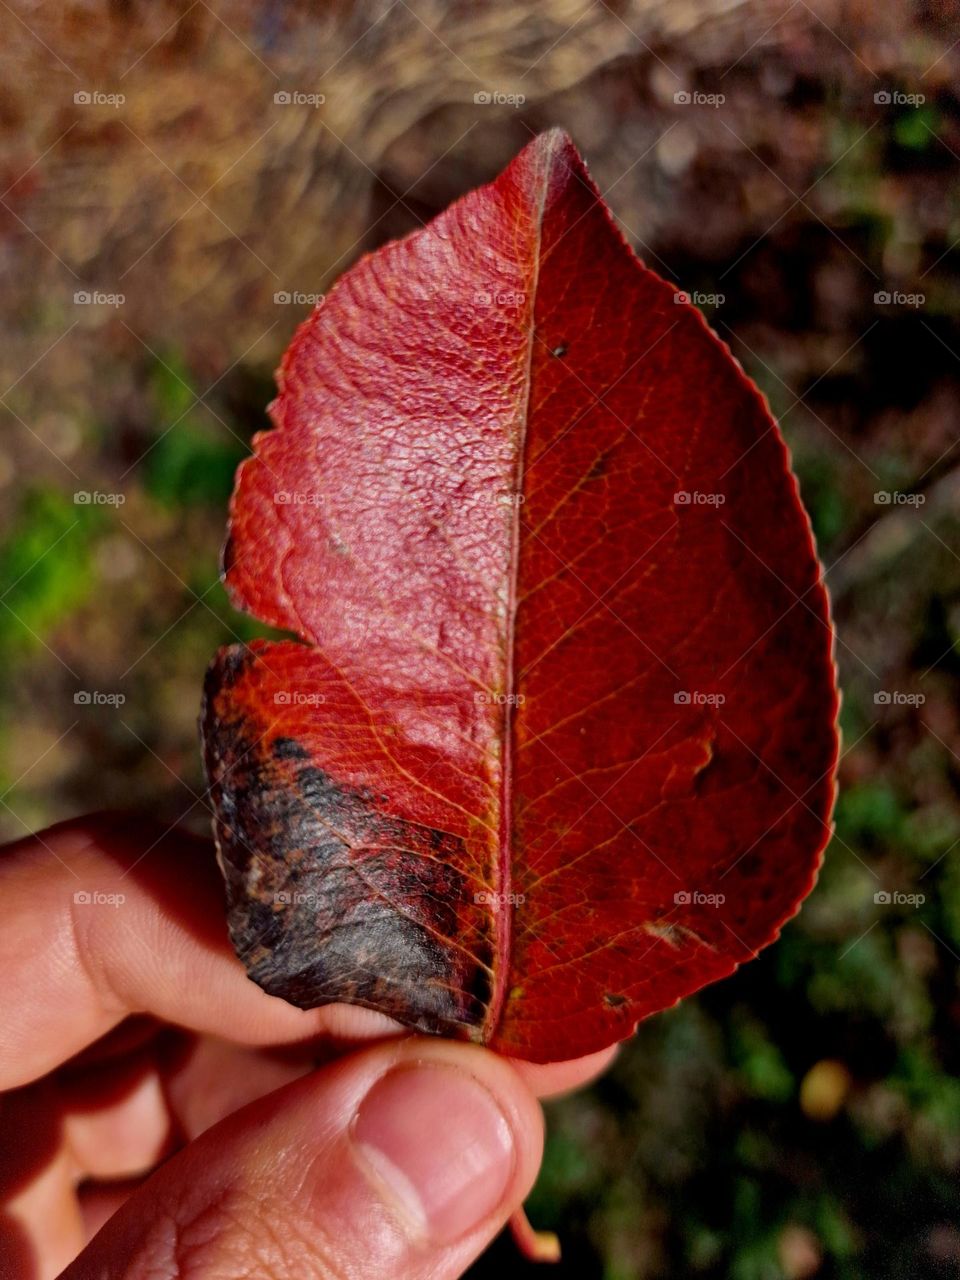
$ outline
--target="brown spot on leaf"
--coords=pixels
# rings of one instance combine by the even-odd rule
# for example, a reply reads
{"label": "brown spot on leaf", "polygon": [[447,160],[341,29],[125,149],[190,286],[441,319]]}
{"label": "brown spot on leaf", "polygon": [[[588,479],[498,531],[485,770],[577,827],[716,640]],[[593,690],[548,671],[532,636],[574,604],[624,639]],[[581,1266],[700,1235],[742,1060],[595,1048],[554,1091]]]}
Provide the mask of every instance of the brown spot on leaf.
{"label": "brown spot on leaf", "polygon": [[307,1009],[338,1000],[372,1007],[424,1032],[467,1035],[482,1022],[489,991],[490,949],[485,938],[481,956],[455,940],[462,935],[457,913],[473,897],[455,863],[462,860],[462,841],[457,837],[383,812],[384,796],[347,787],[311,762],[309,751],[293,737],[264,735],[223,695],[246,670],[251,656],[238,646],[208,672],[205,747],[215,809],[218,849],[227,887],[229,929],[232,941],[251,978],[267,992]]}

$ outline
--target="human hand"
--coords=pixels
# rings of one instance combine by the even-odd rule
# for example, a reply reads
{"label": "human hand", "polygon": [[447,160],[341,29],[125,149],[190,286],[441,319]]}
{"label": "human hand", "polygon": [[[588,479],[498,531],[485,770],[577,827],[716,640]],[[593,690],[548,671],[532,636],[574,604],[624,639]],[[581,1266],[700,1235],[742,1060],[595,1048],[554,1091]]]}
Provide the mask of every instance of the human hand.
{"label": "human hand", "polygon": [[0,851],[0,1149],[0,1280],[77,1280],[305,1280],[347,1277],[444,1280],[460,1275],[517,1209],[534,1181],[542,1150],[541,1098],[580,1085],[608,1065],[612,1050],[575,1062],[545,1066],[509,1061],[480,1048],[405,1034],[395,1023],[369,1011],[337,1005],[304,1012],[268,996],[248,980],[227,939],[220,879],[209,842],[138,819],[99,817],[63,824]]}

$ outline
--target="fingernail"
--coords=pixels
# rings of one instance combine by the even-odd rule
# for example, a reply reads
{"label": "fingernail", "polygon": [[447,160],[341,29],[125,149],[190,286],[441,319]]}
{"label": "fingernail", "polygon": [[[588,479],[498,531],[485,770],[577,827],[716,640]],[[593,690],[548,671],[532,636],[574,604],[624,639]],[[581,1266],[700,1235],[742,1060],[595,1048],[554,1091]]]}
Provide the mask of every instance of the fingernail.
{"label": "fingernail", "polygon": [[432,1064],[401,1067],[381,1077],[361,1104],[353,1129],[353,1140],[361,1158],[387,1190],[415,1233],[442,1243],[452,1242],[485,1220],[500,1205],[512,1175],[515,1156],[511,1127],[493,1096],[477,1080],[456,1068]]}

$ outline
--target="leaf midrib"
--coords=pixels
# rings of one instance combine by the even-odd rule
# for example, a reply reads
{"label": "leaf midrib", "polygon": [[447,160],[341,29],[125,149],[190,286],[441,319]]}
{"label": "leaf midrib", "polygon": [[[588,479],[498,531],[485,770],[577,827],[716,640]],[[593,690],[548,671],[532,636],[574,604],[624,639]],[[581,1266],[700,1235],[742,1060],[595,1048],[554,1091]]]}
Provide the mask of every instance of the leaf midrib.
{"label": "leaf midrib", "polygon": [[497,897],[494,904],[495,946],[491,995],[481,1039],[489,1044],[494,1037],[504,1014],[512,957],[512,930],[514,907],[510,900],[513,875],[513,783],[514,721],[516,712],[515,627],[518,603],[521,503],[515,499],[523,490],[532,386],[533,353],[536,336],[535,314],[541,262],[542,235],[545,206],[559,138],[553,137],[539,177],[540,185],[534,228],[533,279],[530,291],[529,326],[525,359],[524,395],[520,414],[512,490],[513,496],[508,555],[508,592],[505,628],[504,712],[499,797],[498,844],[495,871]]}

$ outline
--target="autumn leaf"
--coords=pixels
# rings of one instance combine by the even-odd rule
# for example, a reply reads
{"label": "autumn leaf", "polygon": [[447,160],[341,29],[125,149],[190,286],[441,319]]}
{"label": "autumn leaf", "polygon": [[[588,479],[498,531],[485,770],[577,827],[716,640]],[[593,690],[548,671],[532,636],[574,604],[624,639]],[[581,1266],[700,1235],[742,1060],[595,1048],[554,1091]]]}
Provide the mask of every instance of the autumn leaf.
{"label": "autumn leaf", "polygon": [[569,137],[554,130],[534,140],[494,183],[464,197],[422,230],[359,261],[298,331],[282,363],[272,421],[238,475],[224,560],[225,583],[236,606],[299,638],[222,649],[208,671],[202,727],[233,941],[253,980],[303,1008],[340,1000],[376,1008],[419,1030],[470,1039],[536,1062],[572,1058],[624,1039],[641,1019],[730,972],[772,940],[812,886],[827,837],[834,792],[837,698],[827,597],[784,443],[759,393],[686,297],[640,264],[620,234]]}

